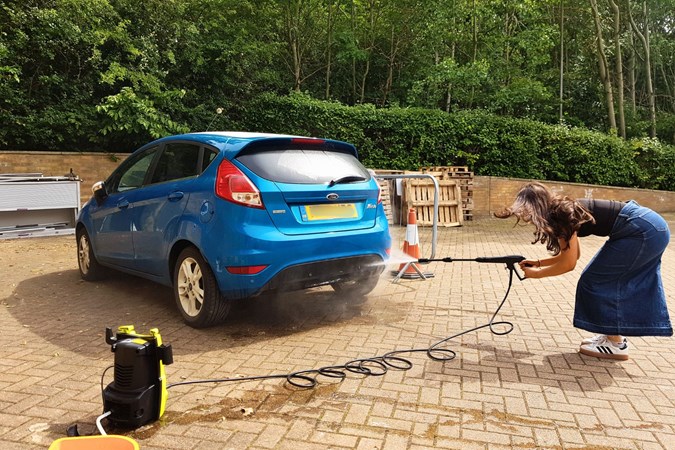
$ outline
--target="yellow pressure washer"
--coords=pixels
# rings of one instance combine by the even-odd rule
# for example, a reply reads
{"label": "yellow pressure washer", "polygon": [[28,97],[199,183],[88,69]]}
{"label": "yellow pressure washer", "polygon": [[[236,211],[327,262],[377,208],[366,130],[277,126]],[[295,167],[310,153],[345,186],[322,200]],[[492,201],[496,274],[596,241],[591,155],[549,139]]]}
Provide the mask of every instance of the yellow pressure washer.
{"label": "yellow pressure washer", "polygon": [[149,329],[149,334],[140,334],[136,332],[133,325],[119,326],[114,336],[111,327],[106,328],[106,341],[115,355],[114,362],[114,380],[103,390],[103,403],[107,419],[114,425],[121,428],[137,428],[147,423],[157,420],[164,414],[168,394],[166,380],[165,366],[173,363],[172,346],[163,344],[158,328]]}

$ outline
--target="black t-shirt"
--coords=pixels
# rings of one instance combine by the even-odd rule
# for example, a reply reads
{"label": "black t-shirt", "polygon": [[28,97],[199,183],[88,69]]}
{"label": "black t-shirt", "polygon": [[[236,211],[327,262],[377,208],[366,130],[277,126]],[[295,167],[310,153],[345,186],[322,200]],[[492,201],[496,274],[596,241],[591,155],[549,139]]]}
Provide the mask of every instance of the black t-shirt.
{"label": "black t-shirt", "polygon": [[626,203],[612,200],[580,199],[577,202],[587,209],[595,219],[595,223],[588,222],[583,224],[577,232],[578,237],[583,237],[591,235],[600,236],[609,236],[619,213]]}

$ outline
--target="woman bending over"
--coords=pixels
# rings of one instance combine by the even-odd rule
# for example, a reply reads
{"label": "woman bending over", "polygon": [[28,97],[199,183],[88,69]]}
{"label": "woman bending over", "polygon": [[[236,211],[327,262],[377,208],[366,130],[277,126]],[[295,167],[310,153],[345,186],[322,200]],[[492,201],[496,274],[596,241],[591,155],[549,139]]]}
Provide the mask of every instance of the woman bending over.
{"label": "woman bending over", "polygon": [[629,345],[625,336],[671,336],[673,332],[669,317],[661,276],[661,258],[669,242],[670,234],[666,221],[655,212],[632,201],[625,203],[611,200],[575,199],[552,194],[543,184],[534,182],[524,185],[519,191],[513,204],[495,215],[500,218],[516,217],[517,223],[522,220],[535,226],[533,243],[543,243],[552,256],[545,259],[527,259],[519,263],[527,278],[541,278],[563,274],[574,269],[580,254],[579,238],[591,235],[609,238],[583,271],[577,285],[573,326],[597,334],[582,341],[579,351],[583,354],[603,358],[628,360]]}

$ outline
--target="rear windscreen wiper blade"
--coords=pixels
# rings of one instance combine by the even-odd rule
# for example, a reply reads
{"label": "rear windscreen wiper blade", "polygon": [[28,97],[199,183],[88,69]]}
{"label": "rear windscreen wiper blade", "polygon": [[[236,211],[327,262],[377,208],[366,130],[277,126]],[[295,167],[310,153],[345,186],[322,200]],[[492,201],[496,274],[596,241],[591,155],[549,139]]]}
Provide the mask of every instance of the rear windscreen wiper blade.
{"label": "rear windscreen wiper blade", "polygon": [[366,181],[367,178],[360,176],[348,175],[350,176],[345,176],[337,179],[331,180],[329,184],[329,188],[337,184],[341,184],[346,183],[361,181]]}

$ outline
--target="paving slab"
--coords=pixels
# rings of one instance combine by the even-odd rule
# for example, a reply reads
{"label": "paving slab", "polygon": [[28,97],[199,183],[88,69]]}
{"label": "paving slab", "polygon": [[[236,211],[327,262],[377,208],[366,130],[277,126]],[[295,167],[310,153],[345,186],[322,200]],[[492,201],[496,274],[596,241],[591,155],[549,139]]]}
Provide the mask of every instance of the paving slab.
{"label": "paving slab", "polygon": [[[102,282],[90,283],[79,280],[73,235],[0,241],[0,449],[45,449],[76,422],[82,434],[96,433],[95,420],[103,411],[100,385],[112,382],[113,355],[104,340],[105,327],[133,324],[140,333],[156,326],[174,351],[174,364],[167,367],[168,382],[281,374],[336,365],[397,351],[413,364],[407,371],[390,367],[387,372],[369,376],[351,372],[341,381],[320,376],[316,388],[300,390],[279,379],[172,386],[163,419],[134,430],[108,430],[135,438],[143,449],[506,449],[675,449],[675,341],[671,338],[631,338],[631,358],[623,363],[583,356],[576,352],[585,333],[571,326],[575,286],[582,269],[605,240],[593,237],[582,239],[582,256],[574,272],[542,280],[514,281],[510,294],[495,320],[511,322],[513,331],[501,336],[484,327],[452,339],[442,346],[457,355],[450,361],[431,360],[424,349],[464,330],[487,324],[508,288],[508,272],[503,265],[469,262],[433,263],[424,267],[434,278],[391,282],[388,269],[374,292],[364,299],[343,298],[327,287],[237,303],[225,324],[201,331],[183,325],[169,289],[129,275],[113,274]],[[465,258],[518,254],[539,259],[547,254],[543,245],[531,245],[532,229],[509,220],[480,219],[457,228],[440,228],[435,257]],[[662,269],[671,317],[675,312],[675,243],[665,251]],[[430,229],[419,228],[423,256],[430,256]],[[406,229],[392,228],[399,249]],[[495,324],[494,331],[503,333],[509,326]],[[669,215],[670,228],[675,230],[675,216]]]}

